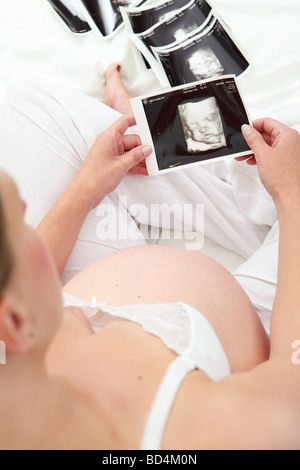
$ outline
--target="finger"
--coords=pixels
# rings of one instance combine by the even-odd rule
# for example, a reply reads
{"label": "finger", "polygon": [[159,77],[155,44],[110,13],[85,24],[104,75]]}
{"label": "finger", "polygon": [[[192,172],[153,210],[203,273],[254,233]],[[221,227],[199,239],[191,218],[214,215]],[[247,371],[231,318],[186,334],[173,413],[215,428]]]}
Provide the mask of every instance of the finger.
{"label": "finger", "polygon": [[139,136],[135,135],[126,135],[125,137],[124,135],[123,142],[125,151],[130,151],[136,147],[141,146],[141,140]]}
{"label": "finger", "polygon": [[[263,122],[261,126],[260,125],[256,127],[255,124],[253,127],[257,130],[259,131],[262,136],[264,140],[268,146],[272,147],[272,146],[274,139],[272,136],[272,132],[271,135],[264,131],[263,128]],[[259,121],[254,121],[254,124],[258,122]],[[262,130],[259,130],[260,129]]]}
{"label": "finger", "polygon": [[248,159],[246,163],[250,166],[254,166],[257,165],[257,162],[255,157],[254,156],[252,157],[249,159]]}
{"label": "finger", "polygon": [[264,132],[261,133],[261,134],[263,138],[267,145],[269,145],[271,147],[273,143],[273,140],[271,136]]}
{"label": "finger", "polygon": [[146,162],[146,160],[144,160],[140,163],[138,163],[140,164],[137,166],[142,167],[146,168],[147,167]]}
{"label": "finger", "polygon": [[[236,157],[235,159],[236,161],[241,162],[249,159],[249,154],[248,156]],[[251,158],[251,155],[250,156]]]}
{"label": "finger", "polygon": [[245,139],[250,148],[253,150],[255,155],[259,155],[261,153],[267,151],[265,150],[270,150],[268,145],[266,144],[264,139],[260,133],[253,127],[248,125],[244,125],[242,128],[242,132]]}
{"label": "finger", "polygon": [[278,121],[275,120],[270,118],[263,118],[261,119],[255,120],[253,123],[253,127],[259,132],[262,134],[264,133],[270,136],[271,136],[275,129],[276,130],[280,130],[285,128],[288,127]]}
{"label": "finger", "polygon": [[146,176],[149,176],[148,172],[146,167],[139,165],[135,166],[137,167],[132,168],[129,172],[131,174]]}
{"label": "finger", "polygon": [[124,116],[118,119],[110,128],[110,130],[114,133],[119,133],[123,135],[124,135],[129,128],[137,124],[134,116],[132,115],[127,115],[129,116]]}
{"label": "finger", "polygon": [[122,157],[124,162],[126,163],[127,171],[128,172],[133,168],[135,167],[144,161],[152,152],[152,148],[149,146],[141,146],[132,150],[123,157]]}

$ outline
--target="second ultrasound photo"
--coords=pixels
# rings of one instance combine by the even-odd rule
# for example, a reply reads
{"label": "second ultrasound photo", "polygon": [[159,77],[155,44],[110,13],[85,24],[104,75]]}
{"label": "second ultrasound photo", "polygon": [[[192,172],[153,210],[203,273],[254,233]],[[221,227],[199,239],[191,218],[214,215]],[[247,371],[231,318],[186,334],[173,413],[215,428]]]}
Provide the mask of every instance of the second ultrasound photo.
{"label": "second ultrasound photo", "polygon": [[156,55],[162,66],[171,86],[173,87],[226,74],[234,74],[238,76],[242,75],[248,68],[250,64],[237,44],[228,33],[221,20],[213,16],[209,24],[205,30],[187,41],[183,42],[172,48],[161,48],[155,49]]}

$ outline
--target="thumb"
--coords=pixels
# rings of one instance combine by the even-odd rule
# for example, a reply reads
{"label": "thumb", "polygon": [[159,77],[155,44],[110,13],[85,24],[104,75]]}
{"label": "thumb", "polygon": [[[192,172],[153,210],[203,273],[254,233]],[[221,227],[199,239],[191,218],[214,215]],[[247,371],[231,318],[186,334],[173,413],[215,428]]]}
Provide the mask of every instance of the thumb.
{"label": "thumb", "polygon": [[268,146],[264,140],[264,139],[260,133],[253,127],[249,125],[243,125],[242,128],[242,132],[245,139],[250,148],[252,149],[255,154],[255,157],[258,153],[258,158],[260,153],[266,151],[268,148]]}
{"label": "thumb", "polygon": [[126,163],[127,171],[131,170],[133,168],[139,164],[147,158],[152,152],[152,148],[149,146],[139,146],[127,153],[123,158],[123,159]]}

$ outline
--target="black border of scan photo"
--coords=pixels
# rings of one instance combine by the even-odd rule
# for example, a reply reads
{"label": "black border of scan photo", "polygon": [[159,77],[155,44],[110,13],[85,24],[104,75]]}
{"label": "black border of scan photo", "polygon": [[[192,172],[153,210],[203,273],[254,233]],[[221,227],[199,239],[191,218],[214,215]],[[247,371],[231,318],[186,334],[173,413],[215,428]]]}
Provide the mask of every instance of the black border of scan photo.
{"label": "black border of scan photo", "polygon": [[49,3],[67,27],[69,31],[75,34],[84,34],[90,32],[91,28],[87,22],[85,18],[79,9],[77,9],[77,5],[75,6],[68,0],[48,0]]}
{"label": "black border of scan photo", "polygon": [[109,39],[116,33],[123,24],[123,18],[121,12],[121,8],[127,8],[140,6],[144,4],[146,0],[128,0],[131,2],[124,5],[124,1],[120,0],[81,0],[82,10],[90,26],[98,36],[104,39]]}
{"label": "black border of scan photo", "polygon": [[[180,85],[223,75],[233,74],[240,77],[249,70],[250,64],[236,38],[227,29],[221,19],[214,14],[209,21],[208,27],[196,36],[193,36],[188,40],[178,44],[172,48],[154,48],[155,54],[160,63],[171,86],[175,87]],[[211,63],[211,74],[209,75],[207,71],[207,64]],[[200,72],[202,66],[204,71]]]}
{"label": "black border of scan photo", "polygon": [[132,99],[132,105],[143,144],[153,147],[153,152],[146,160],[148,172],[150,176],[187,168],[208,162],[243,156],[251,156],[253,153],[247,144],[240,130],[243,124],[253,124],[240,93],[235,75],[227,75],[216,79],[198,82],[189,85],[178,87],[168,91]]}
{"label": "black border of scan photo", "polygon": [[[165,17],[179,10],[189,4],[191,0],[164,0],[153,4],[152,2],[149,6],[147,1],[146,6],[139,8],[122,8],[121,11],[127,26],[132,33],[138,34],[146,31],[162,21]],[[195,0],[203,3],[206,0]]]}

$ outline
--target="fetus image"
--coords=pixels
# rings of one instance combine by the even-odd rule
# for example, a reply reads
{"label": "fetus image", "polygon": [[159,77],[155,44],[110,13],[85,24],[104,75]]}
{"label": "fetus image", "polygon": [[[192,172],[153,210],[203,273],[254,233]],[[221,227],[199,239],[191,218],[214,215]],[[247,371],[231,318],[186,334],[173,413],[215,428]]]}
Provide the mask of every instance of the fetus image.
{"label": "fetus image", "polygon": [[215,76],[219,76],[224,74],[224,69],[220,61],[211,48],[207,47],[207,48],[200,49],[193,54],[188,60],[188,64],[191,71],[197,80],[202,80],[214,77]]}
{"label": "fetus image", "polygon": [[212,97],[208,97],[196,102],[192,102],[180,105],[178,107],[188,151],[190,153],[199,153],[221,148],[227,147],[226,138],[224,132],[220,111],[216,98]]}
{"label": "fetus image", "polygon": [[184,26],[180,28],[175,32],[174,36],[177,42],[182,41],[192,32],[196,30],[198,26],[197,25],[195,22],[194,24],[193,24],[189,26]]}

